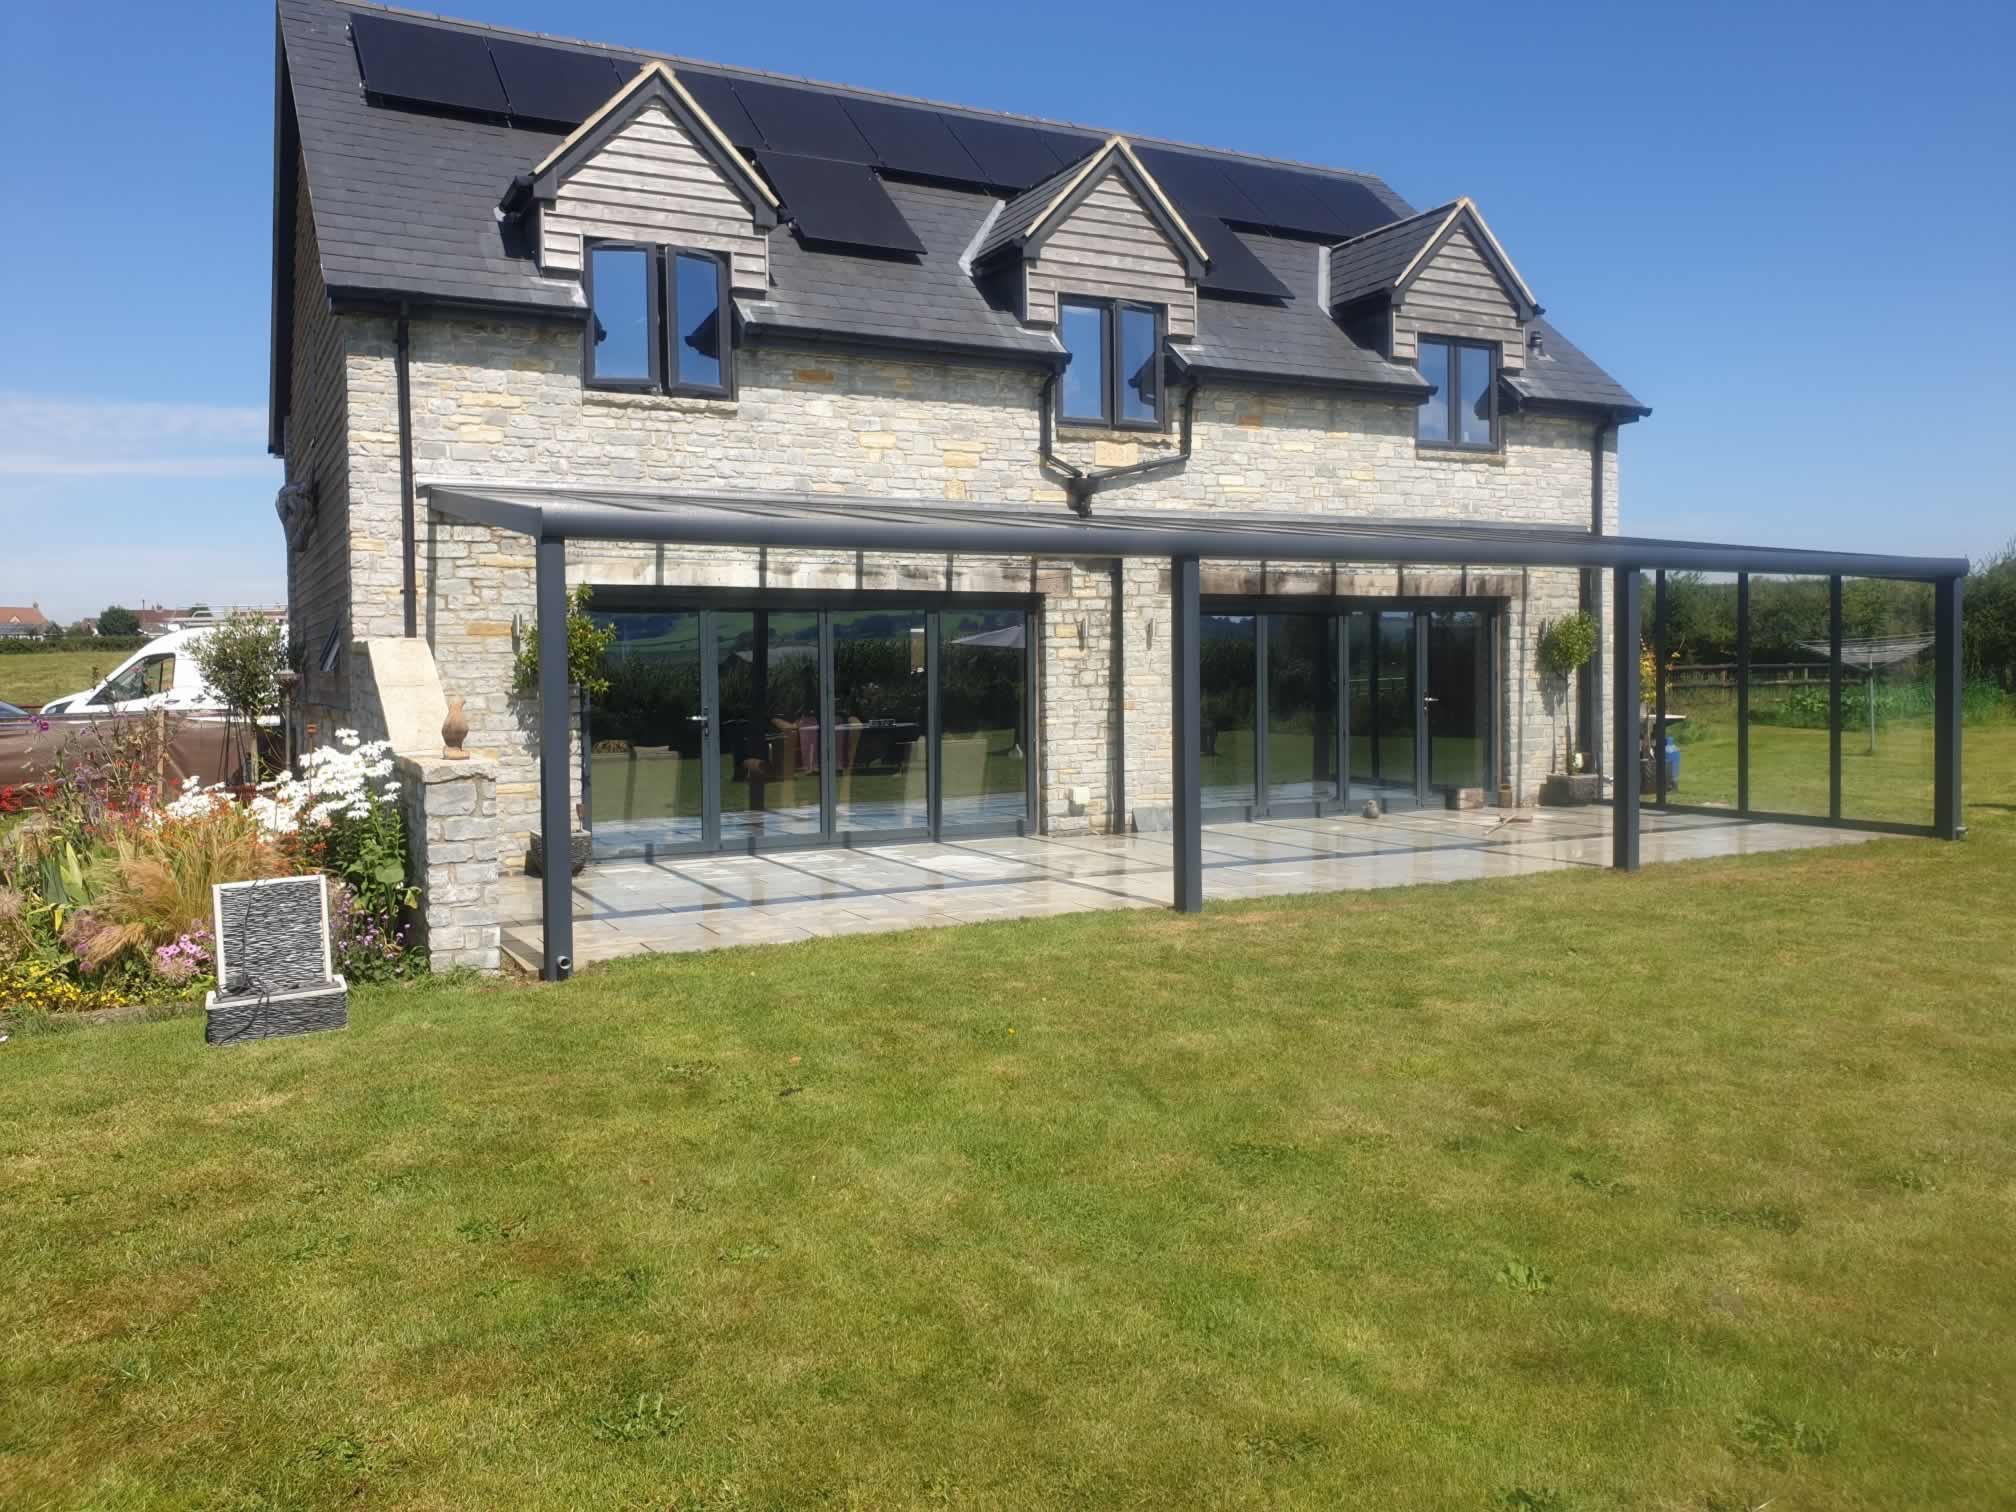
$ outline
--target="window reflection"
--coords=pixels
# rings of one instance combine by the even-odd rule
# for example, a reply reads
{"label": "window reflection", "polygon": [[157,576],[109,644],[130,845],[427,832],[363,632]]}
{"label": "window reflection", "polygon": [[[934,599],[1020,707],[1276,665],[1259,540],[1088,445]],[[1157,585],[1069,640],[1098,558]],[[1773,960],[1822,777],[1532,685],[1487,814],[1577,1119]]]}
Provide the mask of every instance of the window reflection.
{"label": "window reflection", "polygon": [[703,387],[722,386],[721,340],[720,265],[715,259],[683,254],[675,258],[676,315],[678,324],[677,359],[677,383]]}
{"label": "window reflection", "polygon": [[594,331],[592,376],[598,380],[649,381],[652,376],[652,340],[650,310],[650,253],[639,248],[597,248],[590,252]]}

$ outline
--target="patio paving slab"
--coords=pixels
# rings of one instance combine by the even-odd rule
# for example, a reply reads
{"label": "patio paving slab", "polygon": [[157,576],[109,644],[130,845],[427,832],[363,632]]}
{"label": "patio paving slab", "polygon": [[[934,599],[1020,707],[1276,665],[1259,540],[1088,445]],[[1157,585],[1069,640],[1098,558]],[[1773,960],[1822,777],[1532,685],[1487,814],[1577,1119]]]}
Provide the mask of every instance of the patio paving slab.
{"label": "patio paving slab", "polygon": [[[574,880],[575,960],[581,965],[641,952],[694,950],[1115,908],[1164,907],[1171,899],[1172,842],[1166,834],[999,837],[906,842],[883,847],[624,860],[599,863]],[[1209,825],[1205,830],[1203,861],[1207,901],[1516,876],[1610,863],[1608,809],[1487,811],[1417,811],[1367,819],[1353,815]],[[1645,864],[1856,843],[1873,837],[1866,832],[1693,814],[1645,813],[1641,851]],[[501,881],[505,947],[522,966],[540,960],[540,884],[536,878],[509,876]]]}

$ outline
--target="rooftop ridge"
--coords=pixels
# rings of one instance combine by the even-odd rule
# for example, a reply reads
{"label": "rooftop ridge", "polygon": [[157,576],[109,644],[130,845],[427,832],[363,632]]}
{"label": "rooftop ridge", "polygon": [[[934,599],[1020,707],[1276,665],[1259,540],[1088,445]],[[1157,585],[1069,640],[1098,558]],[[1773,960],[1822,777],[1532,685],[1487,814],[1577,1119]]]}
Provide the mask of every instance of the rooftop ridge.
{"label": "rooftop ridge", "polygon": [[687,66],[786,84],[820,89],[880,102],[956,112],[993,119],[1004,119],[1036,127],[1082,132],[1102,139],[1119,134],[1140,145],[1180,150],[1379,185],[1400,198],[1376,172],[1346,168],[1091,125],[812,78],[770,70],[478,21],[369,0],[338,0],[334,8],[346,11],[369,11],[514,38],[666,63],[676,68]]}

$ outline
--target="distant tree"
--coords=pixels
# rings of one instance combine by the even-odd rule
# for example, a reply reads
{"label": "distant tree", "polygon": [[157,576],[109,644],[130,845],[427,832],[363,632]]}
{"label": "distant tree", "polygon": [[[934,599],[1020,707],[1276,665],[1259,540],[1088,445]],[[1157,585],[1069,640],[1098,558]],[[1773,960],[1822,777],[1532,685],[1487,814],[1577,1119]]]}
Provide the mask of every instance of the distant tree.
{"label": "distant tree", "polygon": [[138,616],[131,610],[118,606],[109,606],[99,617],[98,626],[100,635],[111,636],[128,636],[140,633],[141,625]]}
{"label": "distant tree", "polygon": [[80,620],[69,627],[67,633],[71,638],[88,638],[95,633],[93,626],[87,621]]}
{"label": "distant tree", "polygon": [[1965,585],[1963,604],[1963,648],[1968,676],[1997,682],[2005,691],[2016,692],[2016,539],[1999,554],[1979,564]]}

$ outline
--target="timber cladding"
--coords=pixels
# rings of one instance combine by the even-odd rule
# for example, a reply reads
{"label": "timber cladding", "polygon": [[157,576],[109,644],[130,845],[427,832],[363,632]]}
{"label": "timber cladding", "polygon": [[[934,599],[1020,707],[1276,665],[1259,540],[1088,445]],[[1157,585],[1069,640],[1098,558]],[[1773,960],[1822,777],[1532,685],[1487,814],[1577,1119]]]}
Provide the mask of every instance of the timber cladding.
{"label": "timber cladding", "polygon": [[540,259],[543,272],[579,276],[585,239],[640,241],[717,252],[730,257],[733,288],[761,294],[769,284],[768,238],[756,230],[748,205],[680,125],[662,108],[653,104],[614,134],[594,157],[569,175],[540,217]]}
{"label": "timber cladding", "polygon": [[1502,343],[1502,367],[1511,372],[1523,368],[1525,341],[1518,313],[1497,274],[1481,253],[1467,228],[1459,225],[1426,261],[1403,294],[1396,296],[1393,312],[1393,358],[1411,361],[1418,355],[1417,338],[1423,334],[1440,334]]}
{"label": "timber cladding", "polygon": [[1167,306],[1167,332],[1171,340],[1190,340],[1196,334],[1196,295],[1182,257],[1124,181],[1109,173],[1043,243],[1036,259],[1024,263],[1026,319],[1031,325],[1056,325],[1058,296],[1073,294],[1117,298]]}

